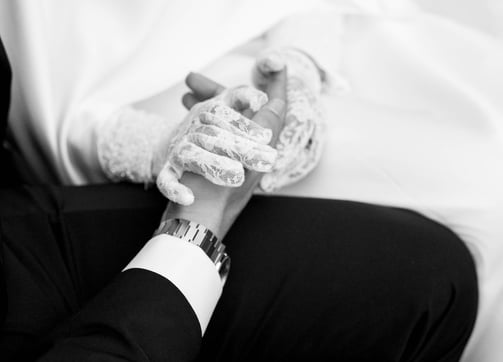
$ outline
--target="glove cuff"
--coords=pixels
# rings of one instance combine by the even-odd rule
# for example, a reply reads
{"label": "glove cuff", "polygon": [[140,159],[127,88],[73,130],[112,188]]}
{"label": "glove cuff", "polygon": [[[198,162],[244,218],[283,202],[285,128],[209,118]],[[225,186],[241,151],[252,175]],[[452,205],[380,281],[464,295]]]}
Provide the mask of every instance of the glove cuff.
{"label": "glove cuff", "polygon": [[114,181],[120,181],[125,180],[138,183],[151,183],[155,181],[152,171],[152,164],[159,145],[162,139],[167,139],[171,133],[173,127],[162,117],[129,107],[125,107],[114,113],[101,128],[98,133],[98,156],[101,167],[107,176]]}

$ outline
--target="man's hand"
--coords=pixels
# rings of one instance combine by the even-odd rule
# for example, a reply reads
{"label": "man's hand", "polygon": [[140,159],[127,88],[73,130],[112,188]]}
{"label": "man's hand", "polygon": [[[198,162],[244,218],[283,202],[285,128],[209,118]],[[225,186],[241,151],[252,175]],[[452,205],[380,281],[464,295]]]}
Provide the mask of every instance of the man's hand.
{"label": "man's hand", "polygon": [[[180,181],[194,192],[195,202],[189,206],[184,206],[169,202],[166,212],[166,218],[182,218],[197,222],[209,228],[220,238],[225,235],[234,221],[251,197],[261,178],[263,173],[247,170],[242,186],[235,188],[229,188],[216,185],[193,173],[185,172]],[[250,119],[257,124],[272,131],[270,145],[274,146],[284,125],[284,118],[286,107],[286,70],[272,74],[265,90],[270,100]],[[199,74],[190,74],[185,81],[192,91],[183,97],[183,103],[188,108],[192,108],[197,103],[213,97],[223,92],[225,88],[217,83]]]}
{"label": "man's hand", "polygon": [[273,131],[259,125],[249,118],[267,102],[267,94],[248,85],[225,90],[195,105],[181,123],[175,123],[163,117],[128,106],[117,110],[97,131],[97,151],[101,168],[110,179],[117,181],[125,180],[148,184],[156,181],[160,191],[170,200],[185,205],[193,204],[194,196],[190,188],[179,181],[185,171],[196,173],[216,184],[229,187],[238,187],[244,182],[246,169],[262,172],[270,172],[275,164],[277,151],[269,145]]}
{"label": "man's hand", "polygon": [[245,178],[244,169],[262,172],[267,172],[271,171],[276,160],[277,151],[267,144],[271,141],[272,134],[271,130],[263,127],[238,112],[238,110],[256,113],[267,101],[266,94],[252,87],[238,87],[223,90],[209,99],[193,105],[188,114],[178,128],[174,137],[155,153],[160,157],[153,162],[153,174],[157,176],[157,185],[160,191],[170,200],[183,205],[191,205],[194,201],[194,196],[190,188],[179,180],[185,171],[195,173],[218,185],[230,187],[237,187],[243,184]]}

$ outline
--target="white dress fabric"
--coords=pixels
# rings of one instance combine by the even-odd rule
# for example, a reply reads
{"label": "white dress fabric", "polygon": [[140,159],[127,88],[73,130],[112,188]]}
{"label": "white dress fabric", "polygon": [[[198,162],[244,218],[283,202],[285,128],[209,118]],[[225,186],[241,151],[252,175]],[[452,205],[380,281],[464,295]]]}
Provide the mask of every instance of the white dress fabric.
{"label": "white dress fabric", "polygon": [[14,72],[10,127],[23,152],[38,176],[43,180],[68,184],[80,184],[90,181],[104,181],[103,175],[97,171],[94,131],[99,128],[99,124],[120,108],[158,93],[183,79],[188,72],[199,68],[236,46],[264,31],[290,12],[298,11],[310,1],[303,0],[168,0],[14,0],[1,0],[0,5],[0,32]]}
{"label": "white dress fabric", "polygon": [[[226,85],[248,84],[256,50],[265,46],[292,43],[309,51],[335,80],[341,74],[351,88],[343,94],[332,87],[324,98],[328,122],[326,149],[319,166],[308,178],[277,193],[285,195],[354,200],[413,209],[449,227],[463,239],[475,257],[480,285],[479,316],[462,361],[497,362],[503,358],[503,344],[499,340],[503,334],[503,58],[503,10],[497,1],[456,0],[378,1],[272,1],[130,1],[127,6],[120,0],[18,0],[0,2],[0,32],[14,69],[13,105],[10,120],[14,135],[26,156],[31,159],[41,178],[76,184],[102,180],[102,175],[95,169],[94,128],[116,109],[133,103],[175,122],[181,120],[185,112],[179,100],[185,89],[180,81],[189,70],[201,70]],[[287,20],[267,32],[268,37],[219,57],[223,53],[263,32],[283,17],[313,6],[320,10],[292,21]]]}

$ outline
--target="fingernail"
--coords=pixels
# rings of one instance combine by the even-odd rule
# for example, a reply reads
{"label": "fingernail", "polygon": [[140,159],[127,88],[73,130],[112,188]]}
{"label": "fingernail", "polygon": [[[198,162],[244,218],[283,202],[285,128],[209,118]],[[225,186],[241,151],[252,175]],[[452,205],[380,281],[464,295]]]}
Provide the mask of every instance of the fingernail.
{"label": "fingernail", "polygon": [[261,69],[264,73],[275,73],[281,71],[286,65],[285,61],[281,55],[277,54],[270,54],[263,58],[261,63],[259,65]]}
{"label": "fingernail", "polygon": [[201,122],[210,122],[214,119],[214,115],[208,112],[203,112],[199,114],[199,118]]}
{"label": "fingernail", "polygon": [[198,73],[196,72],[190,71],[186,77],[186,79],[191,78],[198,75]]}
{"label": "fingernail", "polygon": [[272,98],[267,105],[269,109],[279,117],[282,117],[283,113],[285,110],[286,104],[284,100],[277,98]]}

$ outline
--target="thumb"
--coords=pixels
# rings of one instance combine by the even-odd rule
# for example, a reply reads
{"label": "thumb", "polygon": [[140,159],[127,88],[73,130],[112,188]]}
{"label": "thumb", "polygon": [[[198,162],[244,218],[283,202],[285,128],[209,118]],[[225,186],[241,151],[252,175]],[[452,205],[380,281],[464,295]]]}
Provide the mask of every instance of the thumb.
{"label": "thumb", "polygon": [[286,103],[286,84],[287,70],[285,69],[270,76],[270,81],[266,88],[266,92],[269,98],[269,102],[264,105],[256,114],[253,118],[254,121],[264,127],[270,128],[273,132],[271,144],[275,144],[278,137],[285,123]]}
{"label": "thumb", "polygon": [[170,162],[166,162],[159,174],[156,181],[157,186],[159,190],[165,197],[171,201],[185,206],[190,205],[194,202],[194,195],[191,189],[184,185],[179,182],[179,178],[178,175],[182,173],[177,172],[176,168]]}

